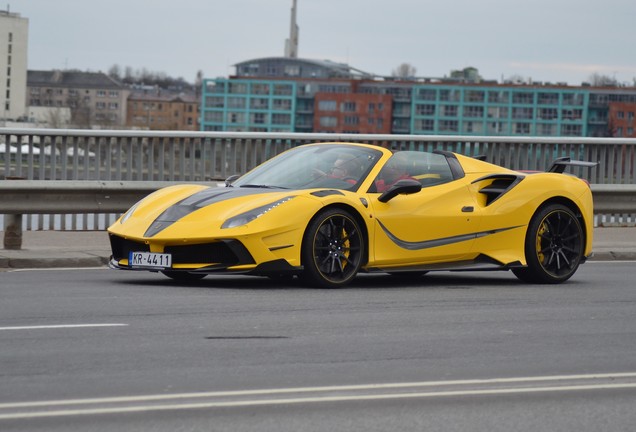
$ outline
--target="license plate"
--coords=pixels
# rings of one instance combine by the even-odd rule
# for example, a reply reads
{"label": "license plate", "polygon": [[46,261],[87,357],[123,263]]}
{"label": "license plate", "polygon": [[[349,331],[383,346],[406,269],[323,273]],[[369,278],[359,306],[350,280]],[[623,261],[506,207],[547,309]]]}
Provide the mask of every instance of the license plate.
{"label": "license plate", "polygon": [[172,263],[172,258],[171,254],[167,254],[147,252],[129,252],[129,266],[136,268],[157,268],[161,269],[166,268],[170,268]]}

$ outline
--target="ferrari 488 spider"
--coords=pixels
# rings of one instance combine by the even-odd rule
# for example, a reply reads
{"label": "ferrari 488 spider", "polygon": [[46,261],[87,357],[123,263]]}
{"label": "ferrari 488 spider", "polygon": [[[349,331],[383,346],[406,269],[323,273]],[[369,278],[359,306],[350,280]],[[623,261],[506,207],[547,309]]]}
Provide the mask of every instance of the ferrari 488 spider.
{"label": "ferrari 488 spider", "polygon": [[218,272],[276,277],[297,275],[314,286],[339,287],[346,285],[360,272],[381,272],[406,275],[418,275],[434,270],[510,270],[522,281],[538,283],[559,283],[568,280],[592,252],[593,214],[592,193],[587,182],[563,172],[567,165],[595,165],[562,158],[547,172],[535,173],[513,171],[481,160],[449,152],[392,151],[378,146],[344,143],[321,143],[298,146],[271,159],[223,187],[192,184],[177,185],[158,190],[136,204],[108,229],[112,249],[111,268],[161,272],[176,280],[193,280]]}

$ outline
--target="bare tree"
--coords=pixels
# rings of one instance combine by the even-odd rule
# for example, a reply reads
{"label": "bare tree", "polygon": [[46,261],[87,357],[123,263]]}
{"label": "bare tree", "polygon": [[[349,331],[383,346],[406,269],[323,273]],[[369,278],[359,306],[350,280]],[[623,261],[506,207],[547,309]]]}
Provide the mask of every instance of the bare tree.
{"label": "bare tree", "polygon": [[393,77],[402,78],[414,78],[417,71],[415,67],[408,63],[401,63],[397,68],[393,70],[392,75]]}
{"label": "bare tree", "polygon": [[595,73],[590,76],[590,84],[593,86],[603,87],[612,86],[610,87],[618,86],[618,82],[615,78],[605,75]]}
{"label": "bare tree", "polygon": [[115,64],[113,65],[112,65],[108,71],[108,75],[112,78],[116,80],[120,81],[122,77],[121,74],[121,69],[119,65]]}
{"label": "bare tree", "polygon": [[62,111],[60,107],[55,107],[55,108],[47,110],[45,118],[46,123],[49,128],[57,129],[62,128],[67,126],[63,116]]}

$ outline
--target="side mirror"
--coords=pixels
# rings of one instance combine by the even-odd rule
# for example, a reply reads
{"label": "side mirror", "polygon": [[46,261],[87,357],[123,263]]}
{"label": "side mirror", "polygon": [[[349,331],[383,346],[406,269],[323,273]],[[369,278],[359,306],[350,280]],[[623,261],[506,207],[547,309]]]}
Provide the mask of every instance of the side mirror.
{"label": "side mirror", "polygon": [[378,201],[385,203],[400,194],[412,194],[420,192],[422,188],[422,186],[419,181],[411,179],[404,179],[398,181],[386,191],[379,196]]}
{"label": "side mirror", "polygon": [[225,181],[225,187],[231,187],[232,183],[240,177],[240,175],[236,174],[235,175],[229,176]]}

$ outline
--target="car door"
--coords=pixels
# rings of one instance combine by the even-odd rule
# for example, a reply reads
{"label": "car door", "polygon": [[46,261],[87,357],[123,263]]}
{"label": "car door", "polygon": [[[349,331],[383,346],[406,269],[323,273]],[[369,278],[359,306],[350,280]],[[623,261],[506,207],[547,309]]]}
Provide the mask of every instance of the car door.
{"label": "car door", "polygon": [[[369,193],[369,201],[372,207],[374,220],[371,240],[370,261],[379,266],[414,264],[424,264],[451,261],[457,261],[470,258],[473,245],[480,228],[480,211],[464,178],[454,180],[447,165],[443,168],[448,170],[448,176],[435,174],[439,181],[430,183],[432,165],[429,160],[423,169],[411,174],[415,179],[419,179],[423,185],[422,191],[413,194],[398,195],[386,202],[379,202],[380,193]],[[413,160],[420,156],[414,154],[408,159]]]}

